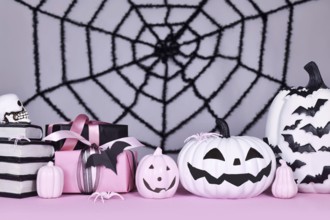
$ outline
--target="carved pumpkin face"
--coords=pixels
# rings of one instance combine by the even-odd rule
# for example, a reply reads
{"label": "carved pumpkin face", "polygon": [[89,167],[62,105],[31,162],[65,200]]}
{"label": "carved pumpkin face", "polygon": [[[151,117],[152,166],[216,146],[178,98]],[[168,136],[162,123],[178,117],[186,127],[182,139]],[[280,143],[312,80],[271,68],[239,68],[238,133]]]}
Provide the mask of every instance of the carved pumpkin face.
{"label": "carved pumpkin face", "polygon": [[224,121],[220,120],[220,130],[223,136],[208,133],[198,135],[188,139],[185,145],[181,151],[178,158],[178,163],[180,174],[180,179],[183,186],[189,191],[200,196],[212,198],[245,198],[257,196],[270,186],[274,176],[275,168],[275,157],[269,146],[261,140],[257,138],[245,136],[236,136],[229,137],[229,133],[228,128]]}
{"label": "carved pumpkin face", "polygon": [[136,184],[138,191],[140,195],[146,198],[165,198],[172,197],[175,193],[177,189],[179,182],[179,174],[177,166],[174,160],[168,156],[162,154],[161,148],[157,148],[153,155],[148,155],[143,158],[140,162],[137,169],[136,176]]}
{"label": "carved pumpkin face", "polygon": [[266,131],[266,136],[269,142],[273,147],[278,156],[287,162],[294,172],[294,177],[297,181],[300,192],[324,193],[330,193],[330,115],[330,91],[324,83],[319,72],[318,68],[314,62],[310,62],[305,67],[310,77],[309,84],[305,87],[291,88],[281,90],[275,98],[269,110]]}

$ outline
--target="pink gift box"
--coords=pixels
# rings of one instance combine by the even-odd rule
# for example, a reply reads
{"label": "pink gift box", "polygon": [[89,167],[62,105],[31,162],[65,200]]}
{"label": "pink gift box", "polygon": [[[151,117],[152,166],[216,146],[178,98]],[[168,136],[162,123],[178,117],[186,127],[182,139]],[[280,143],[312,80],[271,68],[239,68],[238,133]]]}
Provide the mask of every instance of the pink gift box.
{"label": "pink gift box", "polygon": [[[128,192],[132,190],[134,186],[135,166],[136,166],[135,162],[136,154],[130,151],[125,150],[117,156],[117,174],[113,171],[103,166],[100,166],[100,171],[99,182],[96,191],[101,192],[105,191],[120,192]],[[64,186],[63,193],[81,193],[78,183],[77,172],[77,168],[80,155],[81,151],[79,149],[74,151],[59,151],[55,152],[55,164],[63,169],[64,175]]]}

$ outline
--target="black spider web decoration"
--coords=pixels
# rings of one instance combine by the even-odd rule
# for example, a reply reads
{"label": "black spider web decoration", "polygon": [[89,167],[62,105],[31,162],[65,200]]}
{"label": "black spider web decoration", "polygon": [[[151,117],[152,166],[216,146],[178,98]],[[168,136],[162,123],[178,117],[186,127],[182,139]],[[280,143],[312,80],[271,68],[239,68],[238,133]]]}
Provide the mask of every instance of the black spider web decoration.
{"label": "black spider web decoration", "polygon": [[[255,15],[247,16],[243,14],[232,0],[225,0],[226,4],[241,18],[231,23],[222,25],[203,9],[212,0],[200,0],[196,5],[182,4],[178,1],[174,4],[168,0],[164,0],[162,4],[155,3],[141,4],[135,3],[131,0],[127,0],[129,8],[112,31],[95,26],[95,22],[109,0],[102,0],[94,12],[90,20],[86,23],[70,19],[69,15],[80,2],[76,0],[72,0],[66,9],[63,16],[56,15],[43,9],[48,1],[42,0],[35,7],[22,0],[14,0],[31,10],[33,22],[33,39],[35,75],[35,94],[25,101],[26,107],[39,97],[48,105],[64,120],[72,120],[47,95],[63,87],[67,88],[82,107],[89,115],[98,121],[99,117],[89,105],[73,87],[73,85],[91,81],[95,83],[106,95],[124,111],[112,122],[117,123],[129,115],[142,124],[160,138],[160,146],[165,153],[177,153],[179,149],[165,149],[168,138],[181,129],[203,111],[206,110],[213,119],[220,117],[226,119],[240,106],[242,102],[261,79],[267,80],[279,85],[278,89],[274,94],[255,115],[252,120],[243,127],[240,134],[244,134],[250,130],[266,112],[277,92],[281,89],[288,86],[286,81],[290,52],[294,8],[311,0],[294,1],[286,0],[284,5],[268,11],[263,11],[257,3],[251,0],[247,2],[259,13]],[[61,55],[62,80],[59,84],[42,89],[41,83],[39,29],[39,18],[41,14],[60,21],[60,43],[59,48]],[[264,73],[264,64],[265,44],[267,40],[268,17],[282,11],[288,11],[288,17],[286,29],[284,63],[280,80]],[[76,79],[68,79],[67,75],[66,34],[67,29],[65,23],[84,29],[86,38],[89,75]],[[218,115],[210,104],[223,90],[240,67],[255,74],[255,78],[230,108],[224,115]],[[236,65],[226,76],[222,82],[209,96],[202,95],[195,83],[204,75],[217,58],[234,61]],[[242,55],[244,47],[243,39],[246,33],[245,26],[246,22],[261,18],[262,26],[260,48],[257,68],[253,68],[242,62]],[[178,122],[174,127],[168,129],[168,106],[189,89],[192,89],[194,94],[203,104],[187,117]],[[93,67],[93,49],[91,32],[97,32],[109,36],[111,47],[112,67],[97,73]],[[128,105],[123,103],[120,98],[113,94],[99,78],[108,74],[117,74],[130,87],[135,91],[134,100]],[[160,103],[162,107],[162,112],[160,116],[162,119],[160,130],[145,120],[137,113],[132,108],[137,105],[141,96],[147,97],[154,102]],[[240,25],[238,56],[229,56],[220,53],[219,48],[221,44],[224,31]],[[143,24],[136,36],[132,37],[121,34],[120,30],[134,11]],[[123,73],[124,69],[133,65],[137,66],[145,72],[143,83],[137,86]],[[130,61],[125,63],[120,63],[118,53],[120,49],[117,44],[118,38],[130,42],[132,54]],[[203,16],[212,24],[218,28],[214,31],[202,34],[191,24]],[[150,23],[145,18],[144,9],[152,10],[165,9],[166,14],[160,23]],[[144,91],[151,78],[162,80],[162,93],[160,98]],[[216,40],[212,54],[206,56],[198,53],[202,41],[211,36],[215,36]],[[186,21],[174,22],[170,20],[172,10],[189,9],[193,11]],[[182,89],[172,96],[168,96],[168,88],[170,83],[179,77],[185,84]],[[198,73],[193,76],[189,75],[188,68],[196,58],[207,62]],[[139,55],[139,44],[152,49],[153,52],[145,55]],[[154,28],[165,28],[169,31],[165,37],[161,37],[155,32]],[[143,36],[148,31],[156,40],[151,42],[144,40]],[[182,50],[183,46],[195,44],[195,49],[188,53]],[[161,63],[164,67],[164,71],[161,75],[154,68]],[[195,37],[191,40],[181,41],[182,37],[188,33]],[[171,66],[175,66],[179,69],[172,74],[169,70]],[[147,146],[155,148],[156,145],[144,140]]]}

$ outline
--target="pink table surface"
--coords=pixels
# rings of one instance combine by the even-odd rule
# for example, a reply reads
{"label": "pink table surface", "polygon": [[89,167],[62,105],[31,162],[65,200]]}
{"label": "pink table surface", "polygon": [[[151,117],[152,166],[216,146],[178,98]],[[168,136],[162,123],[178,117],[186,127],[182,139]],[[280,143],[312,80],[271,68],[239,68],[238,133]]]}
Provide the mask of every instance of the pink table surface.
{"label": "pink table surface", "polygon": [[36,197],[21,199],[0,198],[0,220],[14,220],[18,219],[35,220],[52,220],[67,219],[81,220],[88,219],[92,220],[103,219],[111,220],[134,219],[141,219],[145,220],[150,219],[156,220],[193,219],[212,220],[229,219],[251,220],[264,219],[270,220],[309,219],[318,220],[329,219],[330,213],[330,194],[298,194],[295,198],[286,200],[273,198],[268,192],[255,198],[236,200],[207,199],[198,197],[190,194],[181,188],[173,198],[160,200],[145,199],[139,196],[137,192],[124,194],[125,200],[116,199],[106,200],[104,204],[100,201],[95,203],[84,195],[64,195],[57,199],[43,199]]}

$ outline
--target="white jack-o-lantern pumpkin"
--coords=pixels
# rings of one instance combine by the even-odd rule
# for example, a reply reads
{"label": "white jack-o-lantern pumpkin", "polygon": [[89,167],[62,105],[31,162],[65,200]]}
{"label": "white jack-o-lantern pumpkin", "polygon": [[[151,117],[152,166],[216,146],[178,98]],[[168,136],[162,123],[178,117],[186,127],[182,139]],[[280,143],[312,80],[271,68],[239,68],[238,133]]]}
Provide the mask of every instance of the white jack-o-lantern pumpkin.
{"label": "white jack-o-lantern pumpkin", "polygon": [[216,198],[247,198],[257,196],[269,187],[273,180],[276,167],[275,156],[270,147],[260,139],[254,137],[244,136],[229,136],[229,130],[225,121],[221,119],[217,119],[217,126],[221,135],[214,133],[197,134],[186,139],[185,144],[178,157],[178,164],[181,182],[185,189],[192,193],[203,197]]}
{"label": "white jack-o-lantern pumpkin", "polygon": [[161,148],[157,148],[154,153],[155,154],[145,156],[139,163],[136,173],[136,184],[138,191],[140,195],[146,198],[156,198],[154,199],[167,198],[172,197],[175,193],[178,187],[179,181],[179,172],[176,164],[174,160],[168,156],[162,154]]}
{"label": "white jack-o-lantern pumpkin", "polygon": [[327,88],[322,79],[318,68],[314,62],[310,62],[304,67],[308,73],[310,78],[307,86],[303,87],[284,89],[280,91],[273,101],[269,111],[266,130],[266,135],[269,144],[273,146],[276,153],[289,164],[294,172],[294,177],[299,185],[298,186],[300,192],[322,193],[330,193],[330,132],[330,89]]}

